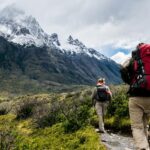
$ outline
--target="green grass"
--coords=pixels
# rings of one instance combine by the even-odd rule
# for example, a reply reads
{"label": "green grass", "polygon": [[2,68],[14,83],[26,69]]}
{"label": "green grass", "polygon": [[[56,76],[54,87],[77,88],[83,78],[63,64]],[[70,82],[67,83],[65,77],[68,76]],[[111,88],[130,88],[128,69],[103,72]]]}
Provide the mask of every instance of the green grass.
{"label": "green grass", "polygon": [[[98,126],[98,118],[94,109],[91,102],[91,95],[92,91],[90,87],[77,87],[71,87],[75,88],[74,92],[67,92],[59,94],[55,92],[50,91],[49,93],[45,92],[37,93],[26,93],[20,95],[14,94],[7,92],[2,92],[0,99],[0,110],[11,108],[9,112],[15,114],[0,115],[0,133],[1,138],[0,149],[6,150],[9,147],[16,150],[72,150],[105,150],[105,148],[100,141],[99,135],[96,133],[94,128]],[[107,114],[105,118],[105,123],[106,127],[115,131],[119,131],[131,133],[130,123],[128,109],[128,98],[126,95],[126,87],[122,86],[111,86],[113,93],[113,98],[111,103],[108,108]],[[26,117],[19,117],[17,120],[16,117],[19,113],[26,114]],[[31,104],[34,106],[30,109],[31,113],[28,114],[28,109]]]}
{"label": "green grass", "polygon": [[121,118],[112,117],[108,118],[105,118],[105,124],[106,128],[108,128],[114,131],[118,131],[117,132],[119,131],[123,133],[124,134],[131,134],[131,128],[130,119],[128,118]]}
{"label": "green grass", "polygon": [[[7,145],[8,146],[15,149],[16,150],[75,150],[73,149],[80,150],[105,150],[107,149],[103,146],[105,145],[100,144],[99,137],[99,135],[95,132],[93,127],[91,126],[86,126],[73,133],[65,133],[63,127],[61,123],[56,124],[51,127],[49,127],[41,129],[37,129],[32,125],[32,121],[31,119],[16,121],[14,115],[3,115],[5,116],[0,116],[0,132],[3,132],[4,138],[3,136],[4,142],[4,144],[7,149]],[[0,150],[2,147],[2,143],[1,145]]]}

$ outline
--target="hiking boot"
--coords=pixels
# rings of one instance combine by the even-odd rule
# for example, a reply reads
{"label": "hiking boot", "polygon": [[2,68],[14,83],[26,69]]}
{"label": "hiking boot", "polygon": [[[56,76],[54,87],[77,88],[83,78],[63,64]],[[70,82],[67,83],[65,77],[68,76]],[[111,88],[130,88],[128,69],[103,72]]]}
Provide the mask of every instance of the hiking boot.
{"label": "hiking boot", "polygon": [[106,131],[104,130],[96,129],[94,130],[98,133],[106,133]]}

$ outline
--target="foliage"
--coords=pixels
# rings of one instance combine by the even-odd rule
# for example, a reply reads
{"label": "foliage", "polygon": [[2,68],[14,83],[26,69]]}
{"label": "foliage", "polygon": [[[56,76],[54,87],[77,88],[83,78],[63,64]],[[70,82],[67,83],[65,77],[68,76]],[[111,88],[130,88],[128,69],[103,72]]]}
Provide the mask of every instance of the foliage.
{"label": "foliage", "polygon": [[77,130],[83,126],[84,126],[89,123],[89,118],[91,117],[90,114],[91,105],[89,105],[90,99],[89,99],[85,97],[80,96],[81,93],[75,93],[73,96],[68,98],[66,103],[62,102],[61,103],[61,108],[60,106],[61,111],[64,116],[65,119],[63,124],[65,128],[65,131],[68,132]]}
{"label": "foliage", "polygon": [[[75,131],[84,126],[88,124],[89,124],[89,118],[90,118],[92,114],[90,114],[91,105],[91,101],[89,97],[84,97],[82,92],[73,92],[75,93],[71,93],[64,95],[62,95],[61,97],[57,96],[52,97],[46,105],[40,105],[35,111],[35,115],[33,116],[34,122],[35,123],[37,127],[42,127],[51,126],[56,123],[59,122],[63,122],[63,127],[64,125],[65,132],[71,132]],[[63,98],[62,98],[63,96],[65,97]]]}
{"label": "foliage", "polygon": [[[98,118],[96,114],[95,110],[92,106],[91,99],[91,95],[92,91],[90,87],[82,90],[76,90],[75,92],[63,93],[59,94],[55,93],[48,94],[26,95],[12,98],[4,100],[4,97],[0,105],[1,107],[5,102],[11,104],[11,110],[8,111],[12,113],[15,112],[16,116],[10,117],[10,114],[0,116],[0,132],[3,133],[3,145],[9,146],[13,149],[14,145],[16,150],[41,149],[62,149],[66,149],[70,150],[77,149],[89,149],[95,150],[99,149],[101,150],[106,149],[99,143],[99,139],[93,128],[98,126]],[[130,128],[130,124],[128,110],[128,98],[126,94],[127,88],[126,86],[110,86],[113,93],[113,98],[111,103],[108,108],[107,114],[105,120],[105,125],[114,129],[119,130],[125,130]]]}
{"label": "foliage", "polygon": [[15,139],[15,138],[10,131],[5,132],[7,131],[3,132],[5,131],[0,131],[0,149],[3,150],[9,150],[13,148],[14,147]]}
{"label": "foliage", "polygon": [[11,102],[6,102],[8,101],[0,103],[0,115],[4,115],[8,113],[10,111],[11,107]]}
{"label": "foliage", "polygon": [[56,124],[56,123],[61,121],[61,116],[60,111],[59,107],[60,108],[58,101],[53,100],[51,103],[52,104],[44,104],[37,107],[34,114],[33,119],[35,126],[39,128],[43,128],[48,126],[52,126],[52,125]]}
{"label": "foliage", "polygon": [[25,119],[33,115],[33,112],[36,105],[38,104],[36,100],[24,100],[20,102],[19,102],[16,108],[16,118],[19,119]]}
{"label": "foliage", "polygon": [[[54,126],[42,129],[39,129],[34,132],[33,132],[31,136],[27,137],[20,138],[17,142],[18,146],[17,144],[18,149],[23,149],[24,147],[28,150],[29,149],[40,149],[38,150],[47,149],[51,149],[58,150],[56,149],[69,150],[73,150],[75,149],[80,150],[84,149],[101,150],[105,150],[105,147],[99,143],[99,137],[90,126],[88,126],[73,133],[69,134],[67,134],[65,133],[61,124],[55,124]],[[19,144],[20,143],[22,144]]]}
{"label": "foliage", "polygon": [[129,117],[128,104],[128,97],[126,93],[127,93],[127,89],[124,86],[120,87],[122,86],[117,86],[112,88],[114,88],[113,90],[116,92],[113,92],[113,97],[111,103],[108,108],[107,115],[108,117],[112,117],[112,116],[121,118],[125,117]]}
{"label": "foliage", "polygon": [[2,115],[4,116],[0,116],[0,149],[3,150],[10,150],[14,148],[16,138],[15,140],[15,133],[16,132],[12,131],[12,127],[15,126],[15,123],[12,123],[12,121],[14,118],[14,116],[12,115]]}
{"label": "foliage", "polygon": [[111,86],[111,89],[113,93],[113,97],[111,103],[108,108],[105,121],[105,125],[110,128],[113,128],[115,130],[121,130],[122,132],[126,131],[124,132],[130,132],[131,129],[130,124],[129,117],[128,102],[128,98],[127,91],[128,87],[124,85],[120,85],[118,86]]}
{"label": "foliage", "polygon": [[4,146],[9,150],[13,149],[18,150],[27,150],[36,149],[40,150],[47,149],[60,150],[58,149],[67,150],[75,150],[73,149],[82,150],[88,149],[97,150],[105,150],[105,148],[99,141],[99,135],[95,133],[94,129],[90,126],[86,126],[79,130],[72,133],[65,133],[62,123],[58,123],[50,127],[44,128],[38,128],[38,129],[33,126],[30,119],[22,120],[15,120],[15,116],[10,115],[6,115],[4,116],[0,116],[0,128],[1,134],[3,131],[3,137],[2,144],[3,148]]}

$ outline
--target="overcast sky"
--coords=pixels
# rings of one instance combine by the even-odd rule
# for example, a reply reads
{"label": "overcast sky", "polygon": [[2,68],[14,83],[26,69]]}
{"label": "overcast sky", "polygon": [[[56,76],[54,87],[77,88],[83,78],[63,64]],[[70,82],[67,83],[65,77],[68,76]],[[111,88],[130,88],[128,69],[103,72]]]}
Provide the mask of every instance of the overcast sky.
{"label": "overcast sky", "polygon": [[71,34],[74,38],[78,38],[80,40],[89,47],[95,48],[107,56],[115,58],[114,54],[118,54],[115,56],[126,57],[135,46],[140,42],[150,42],[150,10],[149,8],[150,4],[150,0],[96,0],[42,0],[0,0],[0,9],[10,4],[15,3],[21,8],[23,9],[28,13],[34,16],[39,22],[41,26],[46,32],[50,34],[56,32],[61,39],[66,39]]}

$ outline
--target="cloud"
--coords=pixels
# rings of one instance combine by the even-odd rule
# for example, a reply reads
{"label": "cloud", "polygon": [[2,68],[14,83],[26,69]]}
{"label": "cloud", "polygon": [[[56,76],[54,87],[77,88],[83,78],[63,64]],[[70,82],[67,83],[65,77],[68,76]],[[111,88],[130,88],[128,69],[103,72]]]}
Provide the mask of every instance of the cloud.
{"label": "cloud", "polygon": [[0,10],[11,4],[15,3],[17,1],[15,0],[0,0]]}
{"label": "cloud", "polygon": [[[132,50],[140,42],[150,42],[150,32],[149,28],[150,24],[150,19],[149,21],[150,15],[149,11],[150,1],[148,0],[128,0],[124,1],[116,0],[78,0],[74,1],[66,0],[20,0],[0,0],[1,5],[0,7],[6,6],[6,4],[15,3],[21,8],[25,10],[28,14],[32,14],[37,19],[44,30],[50,34],[55,32],[59,35],[62,40],[66,39],[70,34],[79,39],[88,46],[100,50],[108,55],[114,53],[111,53],[112,49],[123,48]],[[104,48],[106,52],[108,53],[104,52]]]}

